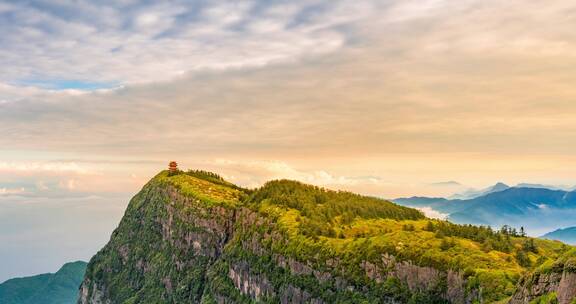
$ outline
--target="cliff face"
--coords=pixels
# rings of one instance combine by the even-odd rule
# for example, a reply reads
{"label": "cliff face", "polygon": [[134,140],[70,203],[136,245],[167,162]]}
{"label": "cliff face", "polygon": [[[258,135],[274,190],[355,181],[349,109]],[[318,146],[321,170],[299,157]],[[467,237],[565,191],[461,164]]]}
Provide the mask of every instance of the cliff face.
{"label": "cliff face", "polygon": [[[291,182],[279,182],[255,191],[242,190],[212,174],[196,172],[171,176],[165,171],[153,179],[131,201],[121,222],[108,243],[90,262],[80,290],[79,304],[152,303],[454,303],[481,303],[484,296],[478,291],[502,288],[486,271],[474,277],[462,270],[465,257],[449,258],[462,250],[472,256],[481,253],[471,241],[452,238],[451,249],[439,249],[441,241],[431,232],[422,230],[426,220],[419,212],[383,201],[340,192],[331,192]],[[564,285],[573,286],[574,278],[567,275],[565,279],[559,278],[556,290],[561,293]],[[417,242],[418,247],[407,246],[407,242]],[[321,226],[328,221],[333,226]],[[486,265],[488,256],[480,265]],[[574,296],[568,291],[566,298]]]}
{"label": "cliff face", "polygon": [[535,271],[534,273],[522,279],[519,284],[517,291],[509,302],[511,304],[547,303],[572,304],[576,302],[576,260],[569,258],[561,258],[549,267],[544,269]]}
{"label": "cliff face", "polygon": [[203,295],[208,267],[220,256],[231,232],[235,210],[224,206],[210,206],[197,198],[183,195],[174,186],[153,181],[133,198],[119,226],[114,232],[109,242],[90,262],[85,279],[81,287],[79,303],[167,303],[200,302]]}
{"label": "cliff face", "polygon": [[[253,300],[274,303],[360,303],[369,299],[378,299],[378,303],[403,303],[420,300],[413,303],[471,303],[478,298],[476,292],[467,290],[467,282],[461,273],[450,271],[446,272],[437,270],[431,267],[421,267],[406,261],[397,261],[395,257],[383,252],[377,257],[378,261],[366,259],[359,252],[355,265],[351,267],[338,257],[323,258],[321,251],[311,255],[308,259],[300,259],[287,253],[283,249],[291,246],[289,239],[275,223],[265,216],[246,208],[241,208],[236,215],[236,224],[233,236],[221,261],[227,270],[225,274],[232,281],[234,289],[241,295]],[[238,298],[229,298],[230,291],[217,289],[211,290],[222,303],[237,303]],[[356,281],[350,270],[357,272],[363,281]],[[365,296],[372,293],[373,298]]]}
{"label": "cliff face", "polygon": [[[114,232],[110,241],[90,262],[86,277],[81,287],[79,304],[114,303],[249,303],[258,301],[276,303],[333,303],[342,299],[353,301],[365,298],[364,293],[372,293],[389,303],[400,302],[416,293],[456,303],[471,302],[473,295],[466,292],[466,283],[460,274],[452,272],[447,273],[401,261],[397,262],[393,256],[383,253],[378,264],[359,259],[357,271],[363,271],[367,284],[361,287],[347,278],[345,267],[337,258],[324,261],[318,256],[306,261],[283,253],[277,247],[290,247],[289,238],[270,217],[239,204],[243,192],[232,188],[226,189],[228,204],[219,203],[217,191],[209,202],[204,195],[190,195],[186,190],[169,183],[153,180],[133,198],[119,226]],[[208,188],[222,185],[205,184]]]}

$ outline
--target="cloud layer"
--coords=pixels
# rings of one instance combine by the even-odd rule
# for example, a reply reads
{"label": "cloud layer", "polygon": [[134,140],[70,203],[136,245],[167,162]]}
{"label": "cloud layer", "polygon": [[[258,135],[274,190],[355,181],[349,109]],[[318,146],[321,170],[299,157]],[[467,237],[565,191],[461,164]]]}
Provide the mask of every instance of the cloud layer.
{"label": "cloud layer", "polygon": [[146,82],[167,81],[193,71],[253,67],[279,62],[292,61],[302,57],[328,53],[337,50],[345,43],[346,35],[340,28],[368,16],[374,5],[369,2],[356,6],[352,1],[342,0],[326,3],[319,1],[247,1],[171,1],[161,2],[135,1],[107,1],[95,3],[91,1],[26,1],[3,2],[0,8],[0,66],[4,67],[1,79],[6,82],[57,89],[67,87],[94,88]]}
{"label": "cloud layer", "polygon": [[[34,244],[29,227],[37,220],[36,233],[66,217],[66,213],[88,222],[93,209],[114,215],[104,225],[66,231],[63,224],[56,233],[80,240],[87,233],[108,235],[125,204],[125,199],[171,160],[178,160],[184,168],[204,168],[217,171],[237,183],[252,187],[272,178],[290,178],[325,186],[387,197],[450,194],[433,183],[451,180],[482,188],[496,181],[575,185],[576,89],[574,85],[576,59],[575,4],[567,0],[542,3],[525,0],[435,0],[371,1],[338,0],[266,1],[174,1],[155,3],[148,1],[0,1],[0,210],[1,230],[14,232],[0,235],[3,244],[20,237]],[[15,265],[16,248],[0,253],[0,259]],[[63,197],[78,201],[83,208],[65,211],[75,203],[58,204]],[[66,261],[54,255],[50,263],[53,270]],[[40,215],[52,209],[53,223]],[[30,205],[42,211],[28,218]],[[53,250],[62,243],[29,251]],[[28,221],[2,221],[23,216]],[[70,226],[83,224],[70,218]],[[32,253],[27,260],[43,258]]]}
{"label": "cloud layer", "polygon": [[[569,31],[574,15],[570,1],[557,1],[543,8],[528,1],[361,1],[250,1],[172,2],[159,5],[134,1],[112,2],[97,6],[82,2],[3,2],[0,11],[3,77],[0,81],[0,146],[9,151],[52,153],[52,160],[63,158],[116,161],[152,160],[159,165],[172,158],[194,165],[220,158],[245,163],[281,161],[306,172],[329,172],[333,176],[377,176],[386,181],[394,180],[409,186],[454,179],[477,186],[490,184],[497,180],[573,184],[570,174],[576,167],[576,159],[572,156],[576,91],[572,84],[576,37]],[[148,177],[154,172],[132,168],[124,162],[128,172]],[[26,31],[41,33],[37,36],[25,36]],[[16,153],[6,152],[5,163]],[[381,191],[387,195],[394,196],[393,191]],[[99,84],[114,86],[105,90]]]}

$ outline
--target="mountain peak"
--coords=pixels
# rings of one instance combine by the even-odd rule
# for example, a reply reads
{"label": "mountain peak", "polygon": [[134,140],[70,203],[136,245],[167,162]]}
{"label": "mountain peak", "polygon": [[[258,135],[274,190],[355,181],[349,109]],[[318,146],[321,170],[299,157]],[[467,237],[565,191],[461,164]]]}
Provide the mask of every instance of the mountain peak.
{"label": "mountain peak", "polygon": [[498,192],[509,189],[511,187],[506,184],[501,182],[499,182],[494,185],[486,189],[490,191],[485,191],[484,195],[485,194],[490,194],[488,193]]}
{"label": "mountain peak", "polygon": [[496,184],[491,187],[494,188],[508,188],[510,187],[506,184],[502,182],[497,182]]}
{"label": "mountain peak", "polygon": [[479,197],[496,192],[499,192],[510,188],[508,185],[501,182],[498,182],[492,186],[482,189],[469,189],[463,192],[455,194],[449,198],[453,199],[473,199]]}
{"label": "mountain peak", "polygon": [[[397,205],[385,200],[344,191],[334,191],[290,180],[271,181],[254,190],[243,189],[227,182],[215,174],[202,171],[172,172],[163,171],[147,184],[131,201],[123,218],[108,243],[90,262],[80,293],[79,304],[112,303],[326,303],[380,303],[385,302],[408,303],[464,303],[478,301],[479,292],[468,283],[477,282],[484,287],[481,296],[493,302],[511,296],[497,288],[491,288],[486,280],[503,285],[515,286],[521,273],[532,269],[511,250],[520,246],[526,237],[502,238],[502,232],[496,232],[486,227],[463,226],[427,218],[418,210]],[[547,244],[535,253],[538,258],[548,253],[548,246],[561,253],[561,244],[540,240]],[[464,275],[466,269],[481,269],[481,272]]]}

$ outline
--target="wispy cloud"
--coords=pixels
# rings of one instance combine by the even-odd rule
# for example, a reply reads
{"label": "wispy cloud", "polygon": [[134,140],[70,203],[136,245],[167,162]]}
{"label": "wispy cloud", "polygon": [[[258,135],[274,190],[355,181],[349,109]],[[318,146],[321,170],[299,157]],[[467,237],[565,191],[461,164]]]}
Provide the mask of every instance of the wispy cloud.
{"label": "wispy cloud", "polygon": [[[550,172],[562,182],[570,183],[570,169],[576,168],[572,143],[576,92],[571,81],[575,73],[566,67],[576,62],[572,54],[576,43],[569,31],[573,16],[570,1],[559,1],[543,9],[523,0],[500,1],[340,1],[265,1],[153,4],[103,4],[102,18],[91,18],[97,9],[89,3],[43,5],[7,3],[0,16],[3,54],[0,64],[6,69],[0,87],[0,146],[15,149],[81,154],[87,158],[125,159],[128,154],[143,159],[261,159],[316,163],[315,171],[328,171],[336,158],[364,172],[379,171],[381,176],[414,176],[414,185],[453,177],[471,185],[478,184],[476,176],[498,175],[482,185],[506,178],[514,180],[541,179],[535,172]],[[46,81],[75,80],[84,85],[109,81],[129,84],[112,90],[51,89],[16,85],[15,80],[27,78]]]}
{"label": "wispy cloud", "polygon": [[[184,168],[208,168],[244,186],[257,186],[270,179],[289,178],[324,186],[391,198],[416,195],[447,195],[453,188],[430,185],[432,181],[457,180],[474,187],[484,187],[502,179],[510,184],[527,180],[547,184],[574,184],[576,116],[575,64],[576,39],[573,33],[576,6],[572,1],[560,0],[547,3],[525,0],[419,0],[169,1],[0,1],[0,242],[11,245],[22,239],[10,256],[0,255],[1,278],[22,273],[21,265],[29,263],[37,252],[50,258],[54,269],[34,266],[34,270],[54,270],[62,262],[79,257],[77,251],[51,241],[67,237],[91,251],[80,256],[88,258],[101,244],[92,243],[93,238],[104,242],[120,216],[130,193],[134,193],[169,160],[178,160]],[[22,264],[22,248],[30,254]],[[124,197],[108,201],[110,194]],[[57,231],[47,231],[46,227],[58,227]],[[51,244],[35,246],[49,239]]]}
{"label": "wispy cloud", "polygon": [[[5,82],[59,89],[65,88],[88,89],[100,88],[104,85],[165,81],[193,71],[263,66],[271,63],[292,61],[301,57],[332,52],[342,47],[346,40],[345,33],[338,28],[372,14],[367,5],[353,5],[347,0],[335,1],[329,5],[306,1],[280,2],[247,0],[243,1],[216,1],[126,2],[111,1],[97,4],[89,1],[21,2],[4,3],[0,11],[0,66],[4,67],[0,79]],[[355,8],[354,14],[342,14],[343,9]]]}
{"label": "wispy cloud", "polygon": [[0,196],[5,195],[12,195],[21,194],[25,192],[25,189],[22,187],[18,188],[0,188]]}
{"label": "wispy cloud", "polygon": [[438,219],[442,220],[446,220],[448,218],[449,214],[443,213],[440,212],[435,210],[430,207],[418,207],[420,208],[415,208],[422,212],[426,216],[430,218]]}
{"label": "wispy cloud", "polygon": [[0,162],[0,173],[16,173],[20,172],[25,173],[36,173],[40,174],[45,173],[63,173],[70,172],[78,174],[96,174],[96,172],[90,169],[73,162]]}
{"label": "wispy cloud", "polygon": [[[13,173],[26,181],[25,190],[82,192],[93,188],[99,191],[135,190],[169,160],[174,159],[196,166],[217,158],[233,161],[211,165],[226,167],[237,180],[252,186],[271,178],[291,178],[322,185],[332,185],[390,197],[434,193],[427,184],[432,181],[456,179],[472,186],[488,185],[497,180],[571,184],[576,166],[573,140],[576,91],[573,86],[575,57],[576,43],[571,31],[574,18],[573,2],[557,1],[545,6],[527,1],[352,1],[332,1],[186,1],[166,3],[62,1],[54,2],[2,2],[0,9],[0,148],[56,155],[50,162],[22,157],[20,162],[13,161],[14,152],[0,151],[1,187],[19,189],[11,178]],[[107,163],[55,161],[71,158],[98,159]],[[151,162],[134,163],[133,157]]]}

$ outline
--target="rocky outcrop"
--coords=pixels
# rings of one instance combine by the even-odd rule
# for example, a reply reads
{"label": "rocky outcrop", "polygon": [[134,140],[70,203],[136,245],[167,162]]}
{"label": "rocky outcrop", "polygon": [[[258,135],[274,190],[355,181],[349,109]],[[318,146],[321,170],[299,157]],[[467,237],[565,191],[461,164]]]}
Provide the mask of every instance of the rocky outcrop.
{"label": "rocky outcrop", "polygon": [[301,304],[305,303],[314,304],[325,304],[322,300],[314,297],[308,292],[304,291],[299,288],[292,285],[288,285],[283,291],[280,298],[280,304]]}
{"label": "rocky outcrop", "polygon": [[482,303],[481,294],[480,296],[479,290],[474,289],[470,290],[466,288],[468,281],[463,277],[463,273],[449,270],[446,275],[446,291],[443,297],[452,303],[473,303],[476,301]]}
{"label": "rocky outcrop", "polygon": [[558,285],[557,296],[560,304],[568,303],[572,304],[576,299],[576,273],[568,272],[565,271],[562,275],[559,286]]}
{"label": "rocky outcrop", "polygon": [[206,278],[205,274],[212,263],[221,255],[233,228],[235,210],[217,206],[207,206],[193,197],[183,195],[174,187],[149,183],[138,195],[133,198],[119,226],[114,232],[109,243],[93,258],[88,267],[86,278],[81,286],[78,304],[120,303],[128,300],[141,303],[152,302],[179,303],[185,301],[199,302],[202,297]]}
{"label": "rocky outcrop", "polygon": [[243,294],[249,296],[249,297],[258,301],[268,297],[273,297],[275,294],[274,290],[271,284],[264,275],[255,275],[250,273],[249,265],[244,262],[230,266],[228,276],[233,282],[235,287]]}
{"label": "rocky outcrop", "polygon": [[537,272],[528,276],[521,281],[515,293],[509,303],[512,304],[527,304],[536,299],[550,294],[555,293],[559,304],[572,304],[576,299],[576,273],[572,272],[565,268],[565,269],[560,272],[541,273]]}
{"label": "rocky outcrop", "polygon": [[469,291],[466,288],[467,282],[462,273],[453,271],[443,272],[431,267],[422,267],[406,261],[396,261],[394,256],[387,254],[382,254],[382,267],[366,261],[362,263],[362,267],[366,273],[367,277],[379,282],[391,277],[399,280],[405,284],[413,292],[427,292],[444,289],[445,284],[445,290],[440,296],[451,303],[472,303],[476,300],[479,300],[479,295],[475,290]]}
{"label": "rocky outcrop", "polygon": [[111,304],[112,302],[108,299],[105,298],[105,292],[96,283],[92,283],[87,279],[81,286],[79,295],[81,304],[82,303],[105,304]]}

